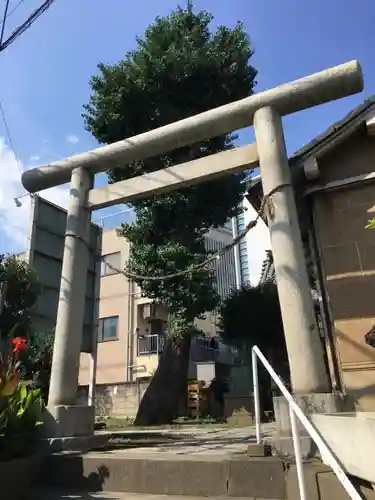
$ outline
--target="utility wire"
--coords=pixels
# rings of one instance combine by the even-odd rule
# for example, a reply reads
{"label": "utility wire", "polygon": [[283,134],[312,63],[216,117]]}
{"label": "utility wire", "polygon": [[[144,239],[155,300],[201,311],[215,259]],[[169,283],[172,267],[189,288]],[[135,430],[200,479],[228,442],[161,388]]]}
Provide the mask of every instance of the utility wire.
{"label": "utility wire", "polygon": [[[3,42],[6,21],[24,1],[25,0],[19,0],[13,8],[9,11],[10,0],[6,0],[0,36],[0,52],[4,50],[8,47],[31,26],[36,19],[50,7],[54,0],[47,0],[28,17],[25,22],[18,26],[8,38]],[[16,160],[20,172],[22,175],[23,170],[14,146],[11,133],[8,124],[3,106],[0,99],[0,111],[4,124],[8,142]]]}
{"label": "utility wire", "polygon": [[9,6],[10,0],[7,0],[4,12],[1,30],[0,43],[0,47],[1,45],[3,40],[4,30],[5,30],[6,20],[23,4],[25,0],[20,0],[15,4],[11,10],[9,10]]}
{"label": "utility wire", "polygon": [[[0,52],[4,50],[8,47],[32,25],[34,21],[36,21],[40,16],[42,14],[51,6],[54,0],[46,0],[43,4],[32,13],[26,20],[26,21],[16,28],[13,32],[0,46]],[[5,20],[4,18],[3,28],[4,30]]]}
{"label": "utility wire", "polygon": [[6,17],[7,20],[18,8],[25,0],[19,0],[19,1],[9,12]]}
{"label": "utility wire", "polygon": [[21,175],[22,175],[23,171],[22,165],[21,164],[18,158],[12,137],[7,121],[3,106],[1,100],[0,101],[0,112],[3,120],[6,133],[8,141],[8,143],[12,151],[14,156]]}
{"label": "utility wire", "polygon": [[8,12],[10,0],[6,0],[6,2],[4,12],[2,25],[1,29],[0,40],[0,46],[2,45],[4,34],[5,27],[7,16],[8,18]]}

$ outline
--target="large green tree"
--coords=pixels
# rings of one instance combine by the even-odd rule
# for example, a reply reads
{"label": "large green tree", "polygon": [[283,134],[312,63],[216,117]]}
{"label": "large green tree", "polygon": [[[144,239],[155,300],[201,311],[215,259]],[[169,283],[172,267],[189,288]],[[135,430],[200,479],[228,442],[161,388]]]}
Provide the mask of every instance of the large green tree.
{"label": "large green tree", "polygon": [[[186,8],[176,8],[168,17],[159,17],[148,28],[143,36],[137,38],[135,50],[126,54],[117,65],[99,64],[99,74],[91,79],[92,95],[84,113],[85,126],[100,143],[109,143],[124,139],[248,96],[252,93],[255,82],[256,71],[249,62],[253,52],[250,40],[241,23],[231,28],[222,26],[212,30],[213,15],[204,11],[194,12],[191,2]],[[176,415],[179,397],[186,383],[191,337],[195,330],[193,321],[216,307],[219,299],[214,287],[212,269],[193,270],[192,266],[202,263],[207,257],[204,245],[204,233],[211,227],[221,226],[239,211],[238,206],[244,191],[244,175],[239,174],[168,194],[153,197],[135,202],[136,222],[122,225],[122,235],[131,242],[131,248],[128,269],[139,275],[154,277],[190,268],[190,272],[174,279],[162,280],[136,279],[144,294],[168,308],[167,342],[151,384],[142,401],[137,417],[137,424],[169,423]],[[235,135],[228,134],[189,146],[177,149],[147,160],[134,162],[109,172],[110,182],[115,182],[232,148]]]}

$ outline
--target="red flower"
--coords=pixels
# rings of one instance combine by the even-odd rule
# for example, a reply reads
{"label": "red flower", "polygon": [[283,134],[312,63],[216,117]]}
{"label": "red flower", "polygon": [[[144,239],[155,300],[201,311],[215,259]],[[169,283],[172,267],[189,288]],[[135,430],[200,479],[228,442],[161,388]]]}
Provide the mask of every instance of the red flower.
{"label": "red flower", "polygon": [[12,339],[13,351],[13,352],[18,353],[27,349],[27,343],[25,338],[17,337],[16,337]]}

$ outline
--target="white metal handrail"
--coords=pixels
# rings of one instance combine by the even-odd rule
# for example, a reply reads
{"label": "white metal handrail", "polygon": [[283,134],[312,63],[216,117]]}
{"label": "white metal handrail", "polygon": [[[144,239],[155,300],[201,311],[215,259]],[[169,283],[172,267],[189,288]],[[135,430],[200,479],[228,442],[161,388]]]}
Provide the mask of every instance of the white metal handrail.
{"label": "white metal handrail", "polygon": [[306,416],[296,402],[272,367],[257,346],[252,347],[252,361],[253,383],[256,432],[257,444],[261,443],[261,426],[258,371],[258,361],[259,359],[289,404],[289,411],[291,422],[292,435],[296,464],[298,482],[301,500],[307,500],[306,487],[300,445],[300,441],[296,417],[297,417],[317,446],[321,454],[324,454],[326,461],[333,471],[352,500],[361,500],[363,499],[347,476],[344,470],[337,460],[329,447],[313,424]]}

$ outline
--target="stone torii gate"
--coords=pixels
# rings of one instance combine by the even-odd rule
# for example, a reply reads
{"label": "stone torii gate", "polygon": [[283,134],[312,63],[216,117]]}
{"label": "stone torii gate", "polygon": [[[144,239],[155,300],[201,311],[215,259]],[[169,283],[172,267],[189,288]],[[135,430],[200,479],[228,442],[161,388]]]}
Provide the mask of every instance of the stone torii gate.
{"label": "stone torii gate", "polygon": [[[272,210],[268,214],[270,232],[277,284],[290,366],[293,391],[295,395],[309,395],[321,400],[329,396],[331,389],[326,372],[309,289],[309,285],[281,120],[282,116],[363,91],[363,75],[358,61],[352,61],[278,87],[115,143],[26,171],[22,176],[23,187],[32,194],[71,181],[71,185],[53,358],[48,408],[53,424],[49,434],[57,437],[87,435],[93,432],[93,408],[76,405],[84,307],[85,281],[88,258],[87,237],[92,210],[176,189],[257,166],[259,160],[264,195],[281,185],[288,185],[272,196]],[[256,144],[235,149],[95,189],[93,187],[94,174],[137,160],[144,159],[216,136],[246,127],[254,124]]]}

